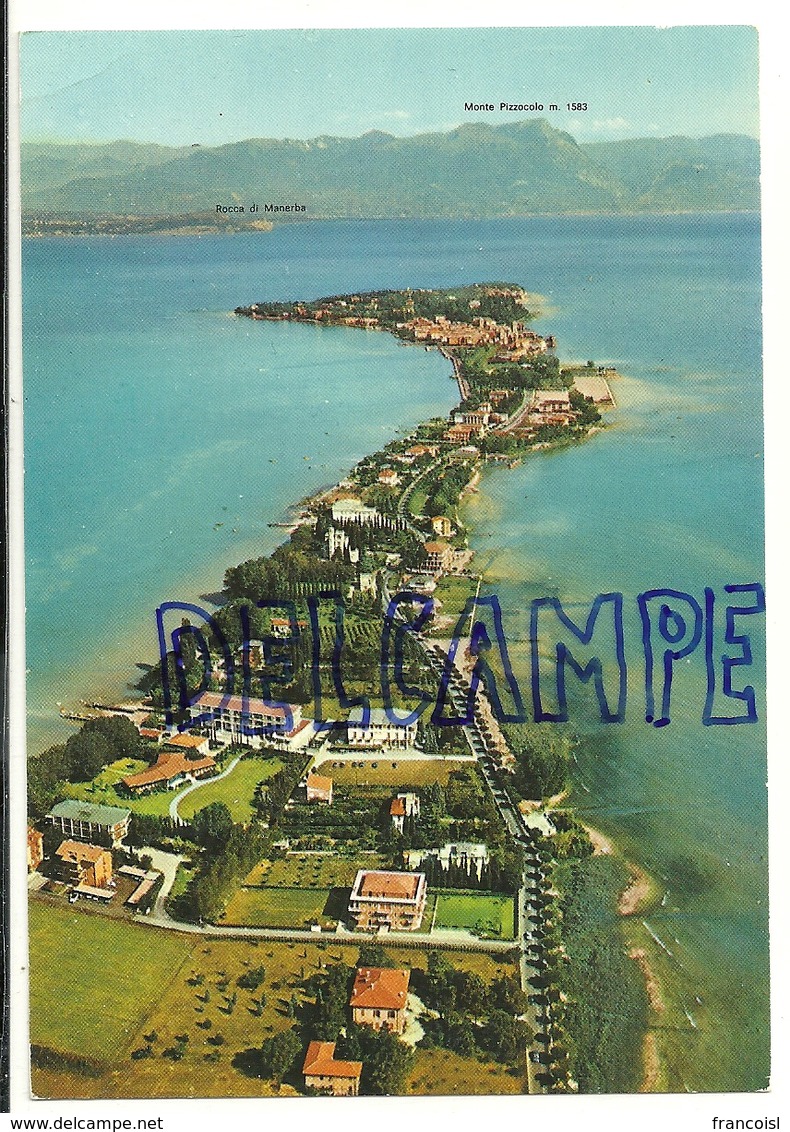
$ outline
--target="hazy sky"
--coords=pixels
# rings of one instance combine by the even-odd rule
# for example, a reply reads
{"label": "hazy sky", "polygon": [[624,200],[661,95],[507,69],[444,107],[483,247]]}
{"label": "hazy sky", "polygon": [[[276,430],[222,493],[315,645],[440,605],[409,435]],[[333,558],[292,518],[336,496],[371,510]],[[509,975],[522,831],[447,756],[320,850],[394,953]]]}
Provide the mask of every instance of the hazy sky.
{"label": "hazy sky", "polygon": [[[501,121],[543,116],[581,141],[682,133],[697,136],[720,132],[758,133],[757,76],[757,33],[746,26],[696,26],[664,29],[641,27],[604,28],[424,29],[144,32],[37,32],[24,35],[22,45],[22,139],[107,140],[122,138],[178,145],[196,143],[212,145],[253,137],[308,138],[323,134],[352,136],[377,128],[400,136],[451,128],[467,120]],[[543,103],[543,113],[466,112],[465,102]],[[587,103],[587,112],[567,111],[568,102]]]}

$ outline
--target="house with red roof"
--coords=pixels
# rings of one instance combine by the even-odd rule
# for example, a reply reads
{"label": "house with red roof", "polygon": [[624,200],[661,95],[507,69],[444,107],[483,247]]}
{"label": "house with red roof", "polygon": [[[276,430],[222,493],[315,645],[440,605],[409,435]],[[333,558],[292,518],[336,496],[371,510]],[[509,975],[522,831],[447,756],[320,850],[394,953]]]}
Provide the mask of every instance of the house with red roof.
{"label": "house with red roof", "polygon": [[398,1035],[402,1034],[406,1026],[406,1010],[410,971],[390,968],[359,968],[356,974],[349,1005],[351,1009],[353,1023],[360,1025],[367,1025],[376,1030],[387,1030]]}
{"label": "house with red roof", "polygon": [[317,774],[312,772],[307,776],[306,783],[306,794],[308,803],[319,802],[331,804],[332,800],[333,786],[332,777]]}
{"label": "house with red roof", "polygon": [[128,776],[121,781],[126,789],[135,794],[140,794],[157,789],[173,789],[184,782],[209,776],[216,771],[216,760],[208,753],[209,739],[185,734],[174,735],[166,741],[167,747],[172,749],[163,750],[155,763],[139,773]]}
{"label": "house with red roof", "polygon": [[420,800],[418,795],[412,792],[401,792],[393,799],[390,805],[390,817],[392,825],[399,833],[403,833],[405,818],[410,817],[419,817],[420,809]]}
{"label": "house with red roof", "polygon": [[309,1043],[302,1069],[305,1087],[335,1096],[357,1096],[359,1092],[359,1085],[362,1067],[362,1063],[357,1061],[347,1061],[335,1059],[336,1042],[319,1041],[314,1040]]}

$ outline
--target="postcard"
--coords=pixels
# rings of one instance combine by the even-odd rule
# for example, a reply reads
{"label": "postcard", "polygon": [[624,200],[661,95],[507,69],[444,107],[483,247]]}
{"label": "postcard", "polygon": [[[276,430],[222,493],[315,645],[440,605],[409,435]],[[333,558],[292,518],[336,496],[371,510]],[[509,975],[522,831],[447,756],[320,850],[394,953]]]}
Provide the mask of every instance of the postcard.
{"label": "postcard", "polygon": [[[221,31],[43,31],[22,35],[20,124],[30,1097],[58,1101],[269,1098],[276,1119],[288,1097],[546,1097],[627,1094],[761,1094],[771,1085],[766,718],[761,215],[757,29],[732,23],[673,27],[339,28]],[[756,1095],[749,1128],[779,1128],[778,1115]]]}

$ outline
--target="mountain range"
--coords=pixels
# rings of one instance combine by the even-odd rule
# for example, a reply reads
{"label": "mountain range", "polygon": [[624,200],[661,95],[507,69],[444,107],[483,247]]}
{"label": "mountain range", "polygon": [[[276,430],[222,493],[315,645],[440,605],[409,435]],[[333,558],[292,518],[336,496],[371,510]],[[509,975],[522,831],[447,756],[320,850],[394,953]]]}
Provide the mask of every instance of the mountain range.
{"label": "mountain range", "polygon": [[303,218],[493,217],[555,213],[750,210],[759,209],[759,144],[743,135],[723,134],[697,139],[679,136],[579,144],[572,136],[551,126],[544,118],[503,124],[467,123],[449,131],[402,138],[374,130],[356,138],[323,136],[308,140],[251,139],[217,147],[170,147],[121,141],[106,144],[24,143],[21,148],[23,215],[54,217],[211,217],[218,205],[234,210],[257,203],[260,219],[269,218],[265,205],[304,204]]}

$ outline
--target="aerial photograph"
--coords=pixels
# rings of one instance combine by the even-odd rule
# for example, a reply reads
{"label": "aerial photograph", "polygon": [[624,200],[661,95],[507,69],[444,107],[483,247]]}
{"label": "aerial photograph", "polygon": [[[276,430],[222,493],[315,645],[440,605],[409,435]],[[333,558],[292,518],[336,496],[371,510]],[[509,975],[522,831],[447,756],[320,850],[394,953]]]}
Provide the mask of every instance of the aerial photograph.
{"label": "aerial photograph", "polygon": [[238,1098],[762,1092],[770,1083],[758,33],[752,26],[27,32],[20,46],[27,746],[30,1096],[49,1099]]}

